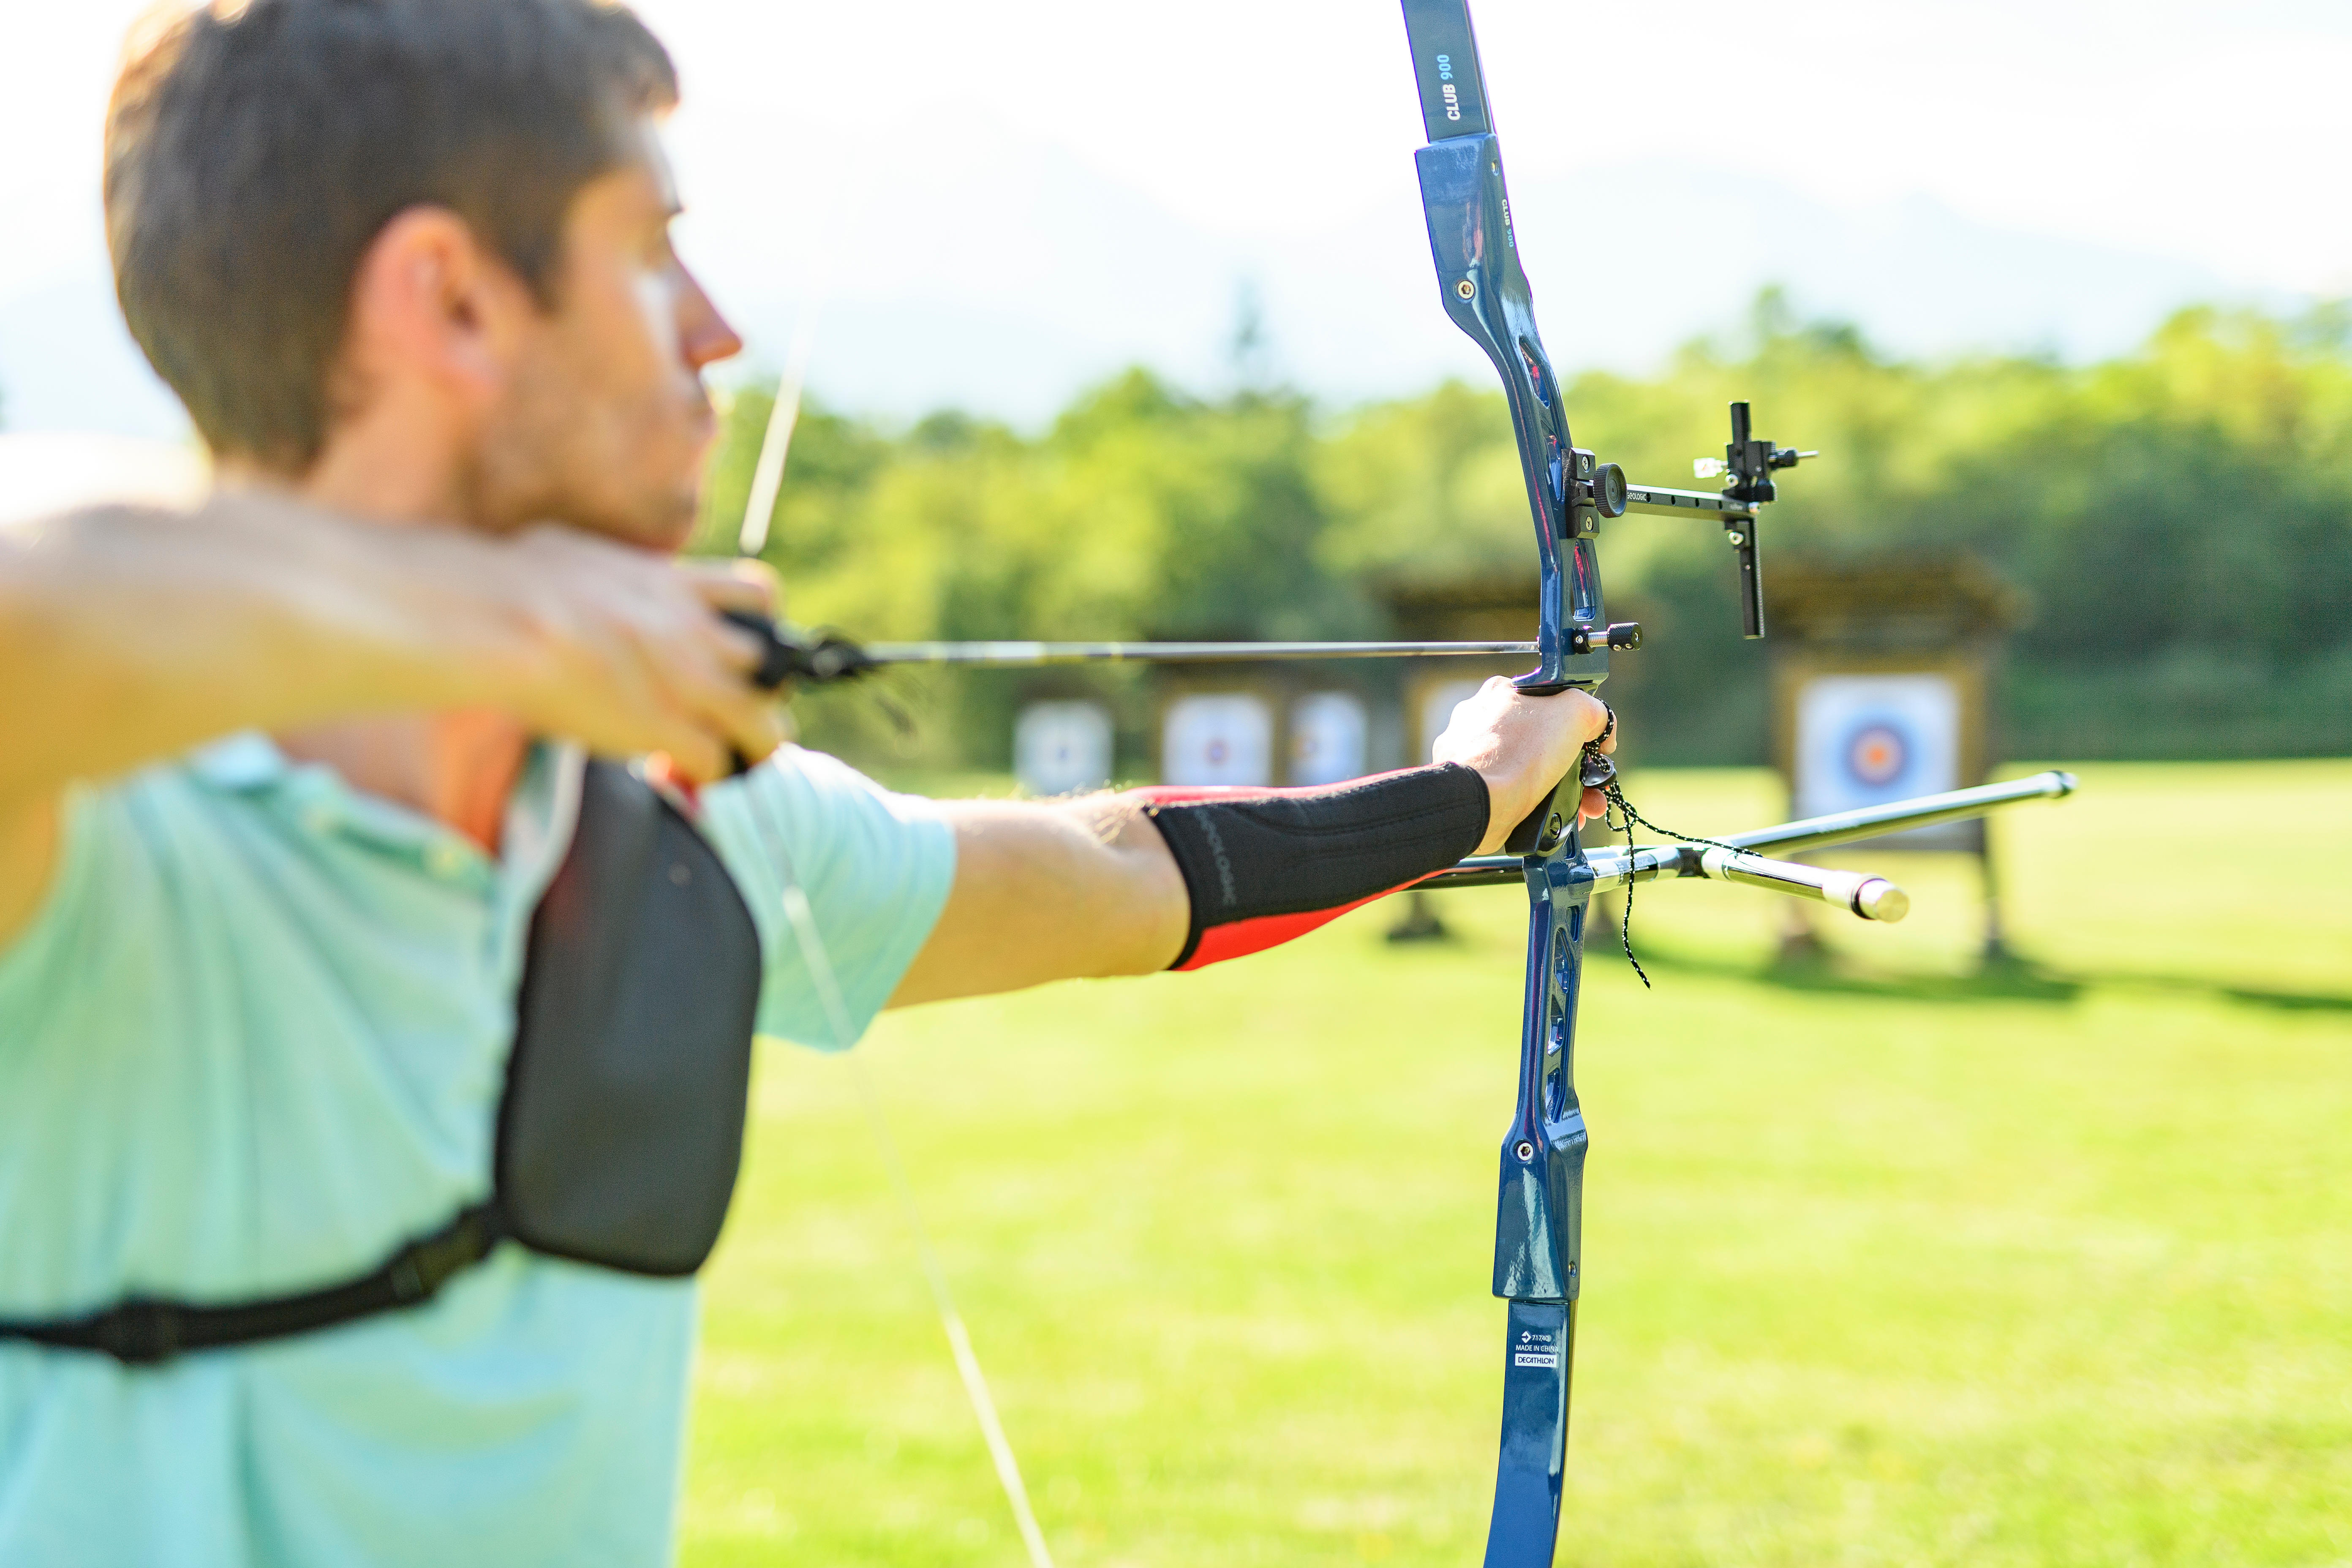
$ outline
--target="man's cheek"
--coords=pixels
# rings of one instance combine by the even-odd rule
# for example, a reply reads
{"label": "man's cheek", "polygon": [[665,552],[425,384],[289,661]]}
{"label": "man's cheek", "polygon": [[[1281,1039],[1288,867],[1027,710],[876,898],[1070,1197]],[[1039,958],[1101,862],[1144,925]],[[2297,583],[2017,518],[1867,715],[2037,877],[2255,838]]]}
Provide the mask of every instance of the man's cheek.
{"label": "man's cheek", "polygon": [[653,365],[665,368],[683,363],[675,290],[667,278],[660,273],[640,272],[632,277],[629,292],[646,342],[650,349]]}

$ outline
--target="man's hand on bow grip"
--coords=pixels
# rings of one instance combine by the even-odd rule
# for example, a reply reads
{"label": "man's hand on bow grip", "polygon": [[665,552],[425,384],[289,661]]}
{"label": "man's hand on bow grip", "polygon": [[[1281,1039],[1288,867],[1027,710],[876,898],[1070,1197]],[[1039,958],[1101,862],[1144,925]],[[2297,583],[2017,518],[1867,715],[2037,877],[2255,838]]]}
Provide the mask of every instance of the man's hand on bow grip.
{"label": "man's hand on bow grip", "polygon": [[[1448,725],[1433,746],[1433,762],[1455,763],[1476,770],[1487,784],[1491,805],[1488,829],[1478,853],[1496,853],[1512,829],[1548,798],[1561,781],[1579,767],[1582,748],[1607,729],[1608,710],[1591,695],[1573,689],[1549,695],[1533,696],[1522,692],[1507,679],[1496,676],[1456,708]],[[1580,806],[1580,821],[1602,816],[1606,804],[1599,791],[1587,789]],[[1604,751],[1615,751],[1616,735],[1602,742]]]}
{"label": "man's hand on bow grip", "polygon": [[488,587],[508,612],[511,657],[502,667],[503,702],[540,732],[576,740],[598,752],[617,756],[666,752],[677,772],[699,784],[727,777],[737,756],[755,761],[772,752],[782,739],[772,699],[749,682],[761,653],[754,639],[716,613],[730,608],[772,614],[772,591],[724,565],[673,562],[551,526],[530,531],[505,547],[505,568]]}

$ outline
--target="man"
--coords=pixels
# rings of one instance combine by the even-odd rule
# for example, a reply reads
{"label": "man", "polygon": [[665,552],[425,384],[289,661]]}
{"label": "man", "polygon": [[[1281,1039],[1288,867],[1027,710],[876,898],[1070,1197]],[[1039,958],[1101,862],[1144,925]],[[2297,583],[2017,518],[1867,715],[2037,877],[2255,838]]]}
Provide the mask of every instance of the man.
{"label": "man", "polygon": [[[107,127],[108,228],[127,320],[215,454],[219,493],[193,517],[109,510],[67,520],[0,558],[0,1319],[22,1328],[152,1298],[202,1304],[278,1299],[354,1276],[486,1193],[530,921],[579,823],[583,756],[666,758],[754,922],[760,1030],[839,1047],[883,1005],[1193,964],[1270,943],[1312,919],[1504,840],[1603,728],[1597,702],[1487,685],[1437,744],[1438,765],[1260,811],[1118,795],[1050,805],[924,802],[887,795],[828,758],[778,746],[777,719],[746,679],[758,649],[714,612],[766,608],[759,584],[669,559],[688,533],[712,419],[698,374],[740,345],[669,247],[676,201],[654,129],[676,94],[667,57],[630,14],[582,0],[253,0],[176,18],[131,51]],[[507,1245],[415,1306],[152,1364],[0,1336],[0,1563],[659,1563],[668,1553],[694,1311],[693,1287]],[[788,889],[806,896],[835,974],[815,977],[780,911]]]}

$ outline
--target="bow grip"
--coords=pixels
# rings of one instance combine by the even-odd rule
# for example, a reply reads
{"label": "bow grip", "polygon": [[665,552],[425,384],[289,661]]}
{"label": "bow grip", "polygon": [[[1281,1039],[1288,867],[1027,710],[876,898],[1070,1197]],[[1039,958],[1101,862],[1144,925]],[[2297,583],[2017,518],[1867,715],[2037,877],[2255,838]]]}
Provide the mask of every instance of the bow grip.
{"label": "bow grip", "polygon": [[1549,856],[1574,824],[1586,784],[1580,773],[1564,777],[1550,794],[1514,828],[1504,843],[1504,852],[1522,856]]}

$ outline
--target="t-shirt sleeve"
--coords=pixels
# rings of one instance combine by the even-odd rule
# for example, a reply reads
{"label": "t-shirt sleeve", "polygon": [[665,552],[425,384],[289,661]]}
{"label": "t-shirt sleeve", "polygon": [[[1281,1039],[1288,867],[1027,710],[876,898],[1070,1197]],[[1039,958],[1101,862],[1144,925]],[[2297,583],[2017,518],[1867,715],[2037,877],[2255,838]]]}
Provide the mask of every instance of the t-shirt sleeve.
{"label": "t-shirt sleeve", "polygon": [[[846,1048],[869,1026],[928,939],[944,906],[955,871],[953,830],[930,800],[889,793],[830,755],[789,746],[742,776],[704,791],[703,826],[742,892],[759,928],[765,966],[756,1030],[827,1050]],[[787,914],[786,897],[795,883],[805,899],[813,931],[801,931]],[[846,1018],[836,1021],[824,991],[823,967],[830,969]]]}

